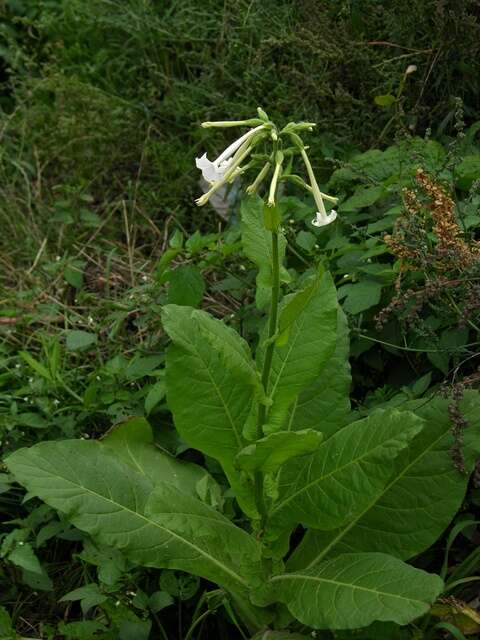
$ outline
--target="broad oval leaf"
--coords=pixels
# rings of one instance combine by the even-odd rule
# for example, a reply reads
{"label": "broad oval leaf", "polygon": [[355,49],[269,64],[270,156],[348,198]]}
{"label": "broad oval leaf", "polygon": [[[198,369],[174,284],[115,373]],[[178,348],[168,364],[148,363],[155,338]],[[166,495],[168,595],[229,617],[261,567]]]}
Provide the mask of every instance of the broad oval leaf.
{"label": "broad oval leaf", "polygon": [[[167,518],[159,501],[150,502],[147,513],[147,502],[153,494],[154,486],[151,480],[120,461],[113,451],[98,442],[92,441],[67,440],[56,442],[44,442],[27,449],[19,449],[7,458],[6,464],[17,480],[27,487],[30,493],[37,496],[49,505],[66,514],[72,523],[102,544],[121,548],[134,562],[145,566],[183,570],[203,577],[227,588],[244,591],[249,582],[235,561],[243,550],[246,557],[257,558],[259,553],[255,540],[205,504],[179,492],[175,487],[165,489],[171,496],[175,491],[175,499],[169,507]],[[190,526],[182,529],[171,513],[177,506],[182,519],[189,518]],[[222,526],[207,526],[205,522],[222,521]],[[196,536],[194,531],[202,527],[202,536]]]}
{"label": "broad oval leaf", "polygon": [[[329,272],[317,277],[302,290],[286,298],[280,316],[279,323],[282,327],[282,317],[284,313],[290,317],[288,321],[284,321],[283,331],[288,333],[288,340],[280,346],[276,344],[273,354],[270,377],[270,387],[266,391],[272,402],[268,412],[268,430],[280,430],[288,414],[288,410],[299,394],[317,378],[336,348],[337,316],[337,300],[335,287]],[[259,349],[258,358],[261,369],[265,352],[265,345]]]}
{"label": "broad oval leaf", "polygon": [[218,460],[222,465],[243,510],[250,515],[256,514],[252,490],[240,478],[233,468],[235,456],[247,444],[243,436],[243,428],[254,411],[258,384],[258,378],[246,342],[234,331],[222,322],[201,311],[182,306],[168,305],[162,309],[163,324],[173,343],[168,349],[166,365],[167,401],[172,412],[177,430],[189,445]]}
{"label": "broad oval leaf", "polygon": [[292,614],[301,622],[317,629],[354,629],[367,626],[375,621],[392,621],[402,626],[425,614],[443,589],[443,583],[440,577],[412,567],[393,557],[378,553],[346,554],[319,565],[313,569],[277,575],[270,579],[264,590],[269,596],[261,602],[278,601],[284,602]]}
{"label": "broad oval leaf", "polygon": [[[330,556],[351,552],[375,551],[389,553],[401,559],[408,559],[422,552],[433,544],[449,524],[458,510],[464,498],[469,476],[455,468],[451,456],[453,440],[448,410],[449,400],[437,397],[429,400],[422,399],[410,402],[405,405],[425,420],[424,429],[412,442],[408,449],[401,453],[392,465],[392,476],[381,492],[376,495],[344,527],[326,532],[309,530],[288,563],[289,570],[295,570],[300,567],[312,567]],[[480,395],[475,391],[467,391],[460,407],[470,426],[466,429],[464,450],[466,467],[470,472],[480,451]]]}
{"label": "broad oval leaf", "polygon": [[269,524],[273,536],[287,528],[300,523],[306,526],[326,530],[335,528],[352,520],[356,514],[364,509],[382,490],[392,473],[392,461],[422,428],[424,422],[412,413],[408,412],[378,410],[365,419],[350,424],[328,439],[313,455],[291,460],[280,470],[279,487],[279,496],[270,513]]}
{"label": "broad oval leaf", "polygon": [[261,565],[261,548],[258,542],[251,536],[213,508],[198,500],[184,494],[172,485],[164,484],[155,488],[146,504],[146,515],[159,524],[163,526],[171,532],[195,541],[209,548],[212,556],[225,555],[235,566],[240,568],[241,576],[248,576],[249,583],[262,582]]}
{"label": "broad oval leaf", "polygon": [[302,392],[291,407],[288,422],[288,429],[293,430],[314,429],[322,432],[326,438],[347,424],[350,411],[350,398],[351,376],[349,360],[349,346],[348,323],[343,312],[339,307],[337,321],[337,337],[335,350],[320,374],[312,384]]}
{"label": "broad oval leaf", "polygon": [[198,497],[196,489],[198,482],[209,475],[206,470],[197,465],[176,460],[173,456],[157,447],[154,443],[152,428],[146,419],[138,417],[128,420],[111,428],[102,439],[102,443],[114,451],[121,461],[131,466],[134,470],[150,479],[155,486],[167,482],[179,488],[182,492]]}

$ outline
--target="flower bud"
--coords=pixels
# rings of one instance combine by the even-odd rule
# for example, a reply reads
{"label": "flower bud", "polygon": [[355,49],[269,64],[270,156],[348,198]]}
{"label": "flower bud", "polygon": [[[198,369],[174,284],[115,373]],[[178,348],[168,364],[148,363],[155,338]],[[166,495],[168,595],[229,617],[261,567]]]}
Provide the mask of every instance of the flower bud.
{"label": "flower bud", "polygon": [[265,124],[264,120],[257,118],[248,119],[239,121],[207,121],[202,123],[201,126],[204,128],[213,128],[217,127],[222,128],[240,126],[250,126],[254,127],[259,125],[263,125]]}
{"label": "flower bud", "polygon": [[257,107],[257,112],[258,114],[260,119],[264,122],[268,122],[269,120],[269,118],[267,114],[261,107]]}

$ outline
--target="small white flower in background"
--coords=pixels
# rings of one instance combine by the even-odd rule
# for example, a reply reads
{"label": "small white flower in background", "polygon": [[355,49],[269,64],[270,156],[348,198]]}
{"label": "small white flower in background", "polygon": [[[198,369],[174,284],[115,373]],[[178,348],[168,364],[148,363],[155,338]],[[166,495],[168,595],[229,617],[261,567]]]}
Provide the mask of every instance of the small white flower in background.
{"label": "small white flower in background", "polygon": [[216,160],[210,161],[205,153],[200,158],[196,158],[196,167],[202,171],[203,178],[210,183],[214,183],[223,179],[226,172],[230,167],[233,156],[243,144],[259,131],[263,129],[265,125],[260,125],[250,130],[236,140],[224,150]]}
{"label": "small white flower in background", "polygon": [[332,209],[328,215],[325,211],[316,213],[316,218],[312,220],[312,225],[318,227],[322,227],[329,224],[334,221],[337,217],[337,212]]}
{"label": "small white flower in background", "polygon": [[417,66],[415,65],[409,65],[406,70],[405,73],[405,75],[409,75],[417,71]]}

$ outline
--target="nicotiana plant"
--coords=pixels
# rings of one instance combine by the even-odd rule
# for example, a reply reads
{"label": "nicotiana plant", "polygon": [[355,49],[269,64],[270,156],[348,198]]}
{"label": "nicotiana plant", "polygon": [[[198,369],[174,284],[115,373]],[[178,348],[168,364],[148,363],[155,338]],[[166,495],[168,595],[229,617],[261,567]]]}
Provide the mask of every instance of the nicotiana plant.
{"label": "nicotiana plant", "polygon": [[[348,329],[330,275],[320,268],[303,281],[303,288],[281,298],[281,288],[288,275],[283,266],[285,246],[278,196],[280,183],[289,181],[312,193],[317,209],[313,224],[320,227],[335,221],[336,211],[328,210],[335,199],[320,192],[301,134],[314,126],[308,123],[290,123],[280,130],[260,108],[258,118],[239,122],[207,123],[203,126],[245,126],[249,129],[212,162],[205,155],[196,160],[211,188],[196,202],[203,206],[221,186],[258,167],[241,208],[243,249],[258,269],[256,302],[269,311],[254,356],[244,339],[222,321],[199,309],[169,304],[163,308],[162,323],[171,341],[166,358],[167,400],[177,429],[188,445],[219,461],[240,509],[233,520],[223,514],[220,488],[204,468],[176,460],[155,446],[150,425],[138,417],[113,428],[101,441],[69,440],[42,443],[15,452],[5,460],[10,471],[30,492],[69,517],[72,523],[102,544],[118,547],[139,565],[180,570],[195,574],[218,586],[216,606],[223,605],[243,637],[296,637],[311,630],[355,630],[379,621],[405,625],[425,615],[444,589],[443,579],[405,563],[430,546],[447,527],[464,499],[468,477],[453,464],[450,453],[452,438],[446,400],[439,397],[406,402],[401,408],[376,409],[361,420],[349,409]],[[470,426],[464,432],[465,467],[471,471],[479,447],[480,402],[476,392],[467,392],[460,406]],[[292,170],[299,159],[305,164],[308,183]],[[193,621],[192,633],[203,614]]]}

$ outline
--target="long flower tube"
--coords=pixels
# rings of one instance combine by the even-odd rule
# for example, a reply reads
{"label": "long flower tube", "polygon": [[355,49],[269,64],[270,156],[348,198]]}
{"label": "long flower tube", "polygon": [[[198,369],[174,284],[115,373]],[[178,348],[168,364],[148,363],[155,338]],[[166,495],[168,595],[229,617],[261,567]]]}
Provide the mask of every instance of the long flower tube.
{"label": "long flower tube", "polygon": [[280,151],[277,151],[276,155],[274,172],[269,191],[268,204],[270,206],[275,206],[276,192],[279,178],[284,158],[284,154]]}
{"label": "long flower tube", "polygon": [[237,169],[244,160],[250,153],[253,147],[249,138],[238,151],[230,163],[228,168],[221,178],[218,181],[214,182],[209,190],[195,201],[198,206],[202,206],[206,204],[214,193],[224,184],[228,182],[234,175]]}
{"label": "long flower tube", "polygon": [[318,210],[316,213],[316,217],[312,220],[312,224],[317,227],[326,226],[335,220],[337,216],[337,212],[332,209],[330,213],[327,214],[321,193],[312,168],[310,161],[306,152],[302,144],[300,148],[300,152],[308,173],[312,193]]}
{"label": "long flower tube", "polygon": [[264,123],[250,130],[236,140],[231,144],[213,161],[208,160],[206,152],[203,156],[196,158],[196,167],[201,170],[205,180],[210,183],[214,183],[222,179],[230,167],[233,156],[241,146],[258,132],[265,128]]}
{"label": "long flower tube", "polygon": [[[280,180],[283,181],[290,181],[306,190],[307,192],[313,193],[312,187],[305,182],[301,177],[295,174],[289,174],[281,177]],[[332,202],[330,203],[335,204],[338,202],[338,198],[324,193],[324,192],[320,191],[321,198],[325,201]]]}
{"label": "long flower tube", "polygon": [[246,192],[250,195],[255,194],[260,185],[267,176],[270,169],[270,162],[266,162],[258,174],[253,182],[246,188]]}

